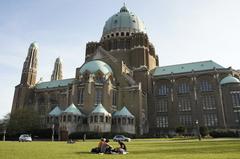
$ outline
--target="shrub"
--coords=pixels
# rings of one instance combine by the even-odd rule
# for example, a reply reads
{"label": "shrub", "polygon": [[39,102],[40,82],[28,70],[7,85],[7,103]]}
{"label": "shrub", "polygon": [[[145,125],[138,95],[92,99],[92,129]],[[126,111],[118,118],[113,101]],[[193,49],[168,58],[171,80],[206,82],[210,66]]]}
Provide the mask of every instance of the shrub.
{"label": "shrub", "polygon": [[86,134],[86,138],[89,139],[96,139],[105,138],[112,139],[115,135],[119,135],[120,134],[126,136],[126,137],[135,138],[135,135],[127,133],[113,133],[109,132],[105,133],[89,132],[74,132],[70,134],[69,135],[69,139],[83,139],[84,134]]}
{"label": "shrub", "polygon": [[237,131],[231,130],[214,130],[212,131],[208,134],[214,138],[227,137],[239,137],[239,133],[238,135]]}
{"label": "shrub", "polygon": [[[51,140],[52,134],[52,129],[34,129],[36,130],[26,131],[17,131],[11,132],[13,131],[7,131],[6,135],[6,139],[9,140],[18,140],[19,136],[22,134],[30,134],[34,141],[35,140]],[[58,137],[58,133],[57,135],[56,129],[54,134],[55,139],[59,138]]]}
{"label": "shrub", "polygon": [[178,126],[180,127],[177,127],[175,131],[176,131],[177,134],[182,135],[183,135],[186,129],[186,128],[182,126]]}

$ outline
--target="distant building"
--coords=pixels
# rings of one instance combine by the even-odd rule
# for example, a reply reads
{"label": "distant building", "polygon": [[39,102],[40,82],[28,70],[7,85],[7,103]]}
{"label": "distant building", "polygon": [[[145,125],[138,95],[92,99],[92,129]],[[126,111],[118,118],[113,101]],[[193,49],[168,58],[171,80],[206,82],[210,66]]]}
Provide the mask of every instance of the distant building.
{"label": "distant building", "polygon": [[87,43],[86,48],[85,63],[76,69],[75,77],[68,79],[62,79],[62,61],[58,57],[55,63],[53,73],[50,81],[44,82],[36,82],[38,47],[36,43],[32,43],[29,48],[27,57],[24,63],[21,80],[20,84],[15,87],[15,91],[12,108],[12,112],[22,107],[32,108],[40,113],[42,120],[42,127],[51,127],[53,123],[59,130],[61,138],[65,138],[69,134],[76,131],[85,132],[111,132],[122,133],[159,135],[173,133],[176,127],[181,126],[187,127],[188,133],[193,133],[196,129],[195,121],[198,121],[200,126],[206,126],[210,128],[239,128],[240,124],[240,72],[231,68],[225,68],[218,64],[212,61],[206,61],[159,67],[159,60],[152,43],[150,42],[143,23],[138,17],[123,6],[120,11],[112,16],[106,21],[100,41]]}

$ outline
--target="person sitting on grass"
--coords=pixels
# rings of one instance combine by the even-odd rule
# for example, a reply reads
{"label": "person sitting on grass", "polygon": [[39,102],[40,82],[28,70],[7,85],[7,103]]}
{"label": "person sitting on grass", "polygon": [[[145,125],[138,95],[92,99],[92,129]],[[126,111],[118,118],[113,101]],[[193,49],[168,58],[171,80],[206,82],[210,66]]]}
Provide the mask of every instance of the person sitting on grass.
{"label": "person sitting on grass", "polygon": [[107,140],[101,145],[101,151],[99,152],[104,153],[111,154],[112,152],[112,148],[113,148],[109,143],[109,139],[105,139]]}
{"label": "person sitting on grass", "polygon": [[120,154],[126,154],[127,152],[127,148],[125,144],[121,141],[118,141],[119,147],[115,149],[114,148],[114,152],[116,152]]}
{"label": "person sitting on grass", "polygon": [[92,149],[91,152],[94,153],[100,153],[101,152],[101,148],[103,144],[104,144],[106,139],[105,138],[101,138],[100,142],[98,143],[98,147]]}
{"label": "person sitting on grass", "polygon": [[121,149],[125,150],[126,151],[127,151],[127,147],[126,146],[123,142],[119,140],[118,143]]}
{"label": "person sitting on grass", "polygon": [[106,139],[105,138],[101,138],[100,143],[99,141],[98,145],[99,151],[104,143],[105,143]]}

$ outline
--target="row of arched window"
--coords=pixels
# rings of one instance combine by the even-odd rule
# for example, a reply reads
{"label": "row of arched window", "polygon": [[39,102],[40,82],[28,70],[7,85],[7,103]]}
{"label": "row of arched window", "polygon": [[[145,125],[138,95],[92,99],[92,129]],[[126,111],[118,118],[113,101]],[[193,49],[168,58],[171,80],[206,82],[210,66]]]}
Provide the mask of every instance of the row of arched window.
{"label": "row of arched window", "polygon": [[89,117],[91,118],[90,119],[89,122],[92,123],[104,123],[102,122],[107,123],[111,123],[111,117],[107,116],[99,115],[93,115]]}
{"label": "row of arched window", "polygon": [[121,37],[133,35],[135,33],[125,32],[117,32],[115,33],[111,33],[104,36],[103,39],[110,39],[108,38],[123,36]]}
{"label": "row of arched window", "polygon": [[[115,125],[134,125],[134,119],[132,118],[125,117],[119,118],[121,117],[115,118],[112,119],[112,118],[108,116],[98,115],[91,115],[89,119],[89,123],[107,123],[111,124],[111,122]],[[79,116],[73,115],[64,115],[60,117],[61,118],[52,116],[47,117],[47,123],[56,123],[60,121],[61,122],[67,122],[82,123],[84,119]]]}
{"label": "row of arched window", "polygon": [[[96,88],[95,91],[95,104],[99,104],[102,103],[103,93],[103,92],[102,88]],[[83,105],[84,103],[84,88],[82,87],[83,88],[79,88],[78,95],[78,103],[79,105]],[[117,94],[116,90],[113,90],[112,93],[112,105],[115,106],[116,106],[117,102]]]}
{"label": "row of arched window", "polygon": [[[176,85],[176,89],[178,94],[183,94],[188,93],[192,90],[190,89],[191,85],[189,83],[185,82],[181,82]],[[212,82],[211,84],[209,81],[204,80],[204,81],[199,82],[199,90],[202,92],[207,92],[215,90],[213,88]],[[164,96],[169,94],[170,92],[171,87],[170,85],[165,83],[166,84],[161,84],[157,89],[157,90],[156,94],[159,95]]]}
{"label": "row of arched window", "polygon": [[83,121],[83,119],[79,116],[73,115],[75,116],[71,115],[64,115],[59,117],[55,116],[48,116],[47,119],[47,123],[51,123],[62,122],[67,122],[82,123]]}
{"label": "row of arched window", "polygon": [[133,118],[125,117],[116,117],[118,118],[113,118],[112,123],[114,125],[133,125],[134,123],[134,119]]}

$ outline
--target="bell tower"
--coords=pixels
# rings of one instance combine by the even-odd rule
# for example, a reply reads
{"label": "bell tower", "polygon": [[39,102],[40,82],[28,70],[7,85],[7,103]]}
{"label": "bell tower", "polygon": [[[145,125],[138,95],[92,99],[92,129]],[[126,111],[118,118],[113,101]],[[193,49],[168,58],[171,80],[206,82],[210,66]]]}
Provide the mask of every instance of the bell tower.
{"label": "bell tower", "polygon": [[33,87],[36,83],[37,69],[37,61],[38,61],[37,57],[38,51],[38,47],[35,42],[33,43],[31,43],[30,47],[29,47],[27,56],[23,65],[22,73],[21,78],[20,84],[15,87],[14,97],[12,105],[12,112],[13,112],[18,109],[21,108],[31,105],[32,101],[32,97],[30,97],[32,89],[32,85]]}
{"label": "bell tower", "polygon": [[52,73],[51,77],[51,81],[56,80],[61,80],[63,76],[62,75],[62,63],[60,57],[58,57],[55,62],[54,67],[53,73]]}
{"label": "bell tower", "polygon": [[37,61],[38,61],[37,57],[38,51],[38,47],[34,41],[30,46],[28,50],[28,54],[26,58],[23,66],[21,80],[21,84],[27,86],[31,86],[35,85],[36,81],[37,71]]}

